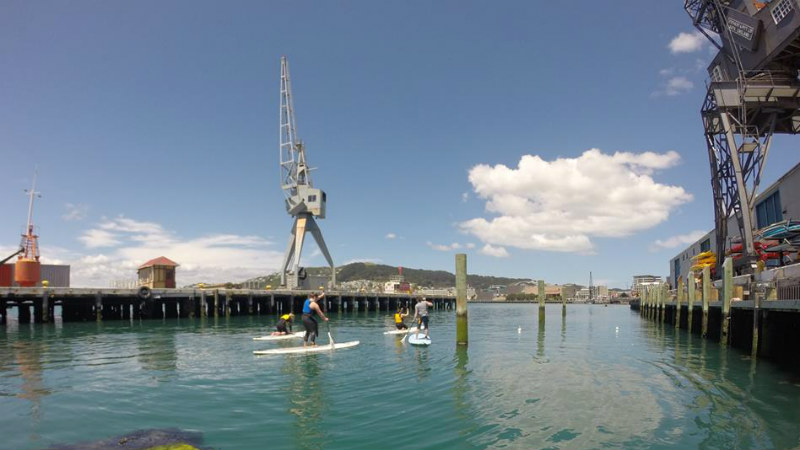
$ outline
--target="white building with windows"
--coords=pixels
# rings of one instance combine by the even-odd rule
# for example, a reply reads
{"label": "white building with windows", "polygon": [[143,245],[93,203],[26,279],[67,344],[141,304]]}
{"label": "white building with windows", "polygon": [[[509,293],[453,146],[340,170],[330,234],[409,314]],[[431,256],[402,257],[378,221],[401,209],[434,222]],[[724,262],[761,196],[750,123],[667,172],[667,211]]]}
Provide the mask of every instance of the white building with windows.
{"label": "white building with windows", "polygon": [[[779,179],[760,193],[757,197],[754,215],[754,223],[757,229],[761,229],[777,222],[789,219],[800,219],[800,164],[797,164]],[[719,256],[716,246],[716,230],[712,230],[670,260],[670,275],[667,283],[676,288],[679,276],[685,281],[693,263],[692,257],[704,251],[710,250]],[[728,228],[729,238],[739,237],[739,229],[735,216],[728,219]]]}

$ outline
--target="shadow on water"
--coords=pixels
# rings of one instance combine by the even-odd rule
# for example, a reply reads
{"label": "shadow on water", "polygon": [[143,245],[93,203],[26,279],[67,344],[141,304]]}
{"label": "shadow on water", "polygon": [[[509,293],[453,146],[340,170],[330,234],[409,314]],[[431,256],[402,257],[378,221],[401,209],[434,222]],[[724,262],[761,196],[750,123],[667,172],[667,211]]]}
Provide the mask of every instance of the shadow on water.
{"label": "shadow on water", "polygon": [[319,359],[321,355],[310,354],[287,358],[286,362],[282,367],[282,373],[287,374],[290,381],[288,395],[288,412],[297,418],[294,427],[294,441],[299,449],[323,449],[328,441],[328,437],[321,426],[321,419],[326,415],[329,403],[325,397],[323,389],[324,380],[322,376]]}

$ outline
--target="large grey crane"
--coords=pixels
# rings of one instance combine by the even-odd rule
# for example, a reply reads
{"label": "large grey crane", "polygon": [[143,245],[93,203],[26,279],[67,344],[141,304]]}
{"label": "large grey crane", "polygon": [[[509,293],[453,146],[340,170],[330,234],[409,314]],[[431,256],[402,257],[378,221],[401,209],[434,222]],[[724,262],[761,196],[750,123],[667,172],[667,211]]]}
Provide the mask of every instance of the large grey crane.
{"label": "large grey crane", "polygon": [[310,173],[311,169],[307,165],[304,145],[297,137],[297,129],[292,99],[288,60],[284,55],[281,59],[280,112],[280,154],[281,186],[284,192],[286,211],[295,218],[281,269],[281,285],[290,288],[297,288],[306,276],[304,271],[300,266],[300,259],[306,232],[311,233],[331,268],[331,283],[335,285],[335,267],[315,218],[324,219],[326,208],[326,195],[324,191],[313,187]]}
{"label": "large grey crane", "polygon": [[[754,214],[757,191],[774,133],[797,134],[800,130],[800,83],[797,78],[800,67],[800,0],[774,0],[765,2],[752,0],[685,0],[685,8],[695,25],[719,50],[708,69],[711,81],[701,110],[711,171],[711,181],[714,200],[718,255],[724,255],[729,244],[728,221],[734,217],[740,231],[743,257],[740,262],[742,272],[751,270],[755,263],[754,229],[760,226]],[[724,258],[717,257],[718,269]]]}

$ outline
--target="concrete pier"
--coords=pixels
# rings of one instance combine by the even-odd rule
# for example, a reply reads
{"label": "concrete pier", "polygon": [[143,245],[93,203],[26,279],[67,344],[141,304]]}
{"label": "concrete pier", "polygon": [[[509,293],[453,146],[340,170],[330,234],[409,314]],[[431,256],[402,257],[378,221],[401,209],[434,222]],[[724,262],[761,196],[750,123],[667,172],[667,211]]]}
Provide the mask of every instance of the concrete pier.
{"label": "concrete pier", "polygon": [[[15,311],[18,323],[51,323],[55,320],[66,322],[191,318],[198,316],[202,319],[211,316],[216,318],[246,315],[273,315],[300,311],[303,300],[313,291],[225,289],[152,289],[144,293],[138,289],[40,288],[1,287],[0,292],[0,324],[7,324],[9,312]],[[419,294],[366,293],[342,291],[329,291],[326,296],[326,310],[355,312],[360,311],[394,311],[401,305],[413,308]],[[434,303],[434,310],[457,308],[455,296],[426,295],[427,299]]]}
{"label": "concrete pier", "polygon": [[737,292],[735,277],[728,277],[729,290],[720,285],[721,297],[718,301],[709,289],[702,289],[705,293],[702,305],[695,305],[694,300],[695,292],[691,276],[688,281],[688,305],[678,300],[678,293],[664,303],[665,320],[655,313],[661,306],[652,300],[653,291],[643,292],[642,299],[631,301],[631,309],[638,310],[644,319],[659,323],[663,320],[676,328],[683,329],[712,341],[718,341],[723,345],[739,348],[755,357],[765,357],[786,362],[800,361],[800,347],[794,344],[800,340],[800,299],[774,300],[762,300],[764,288],[754,289],[753,300],[733,301],[731,296]]}

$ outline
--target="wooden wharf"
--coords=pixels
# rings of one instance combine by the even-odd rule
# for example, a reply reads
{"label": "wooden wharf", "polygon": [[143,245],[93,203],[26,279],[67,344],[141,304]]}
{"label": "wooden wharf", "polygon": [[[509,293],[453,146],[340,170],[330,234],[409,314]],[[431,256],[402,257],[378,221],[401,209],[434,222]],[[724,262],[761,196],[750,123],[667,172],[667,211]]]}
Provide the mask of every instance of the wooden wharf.
{"label": "wooden wharf", "polygon": [[[292,290],[214,289],[189,288],[165,289],[72,288],[14,287],[1,287],[0,292],[0,324],[7,324],[10,311],[16,308],[18,323],[50,323],[56,319],[56,306],[60,311],[60,318],[62,322],[217,317],[225,317],[247,315],[274,315],[292,312],[300,313],[304,301],[312,291]],[[394,311],[400,307],[413,308],[417,298],[425,297],[434,304],[434,309],[454,309],[456,296],[394,293],[377,293],[338,291],[328,291],[321,305],[325,312],[366,311]]]}

